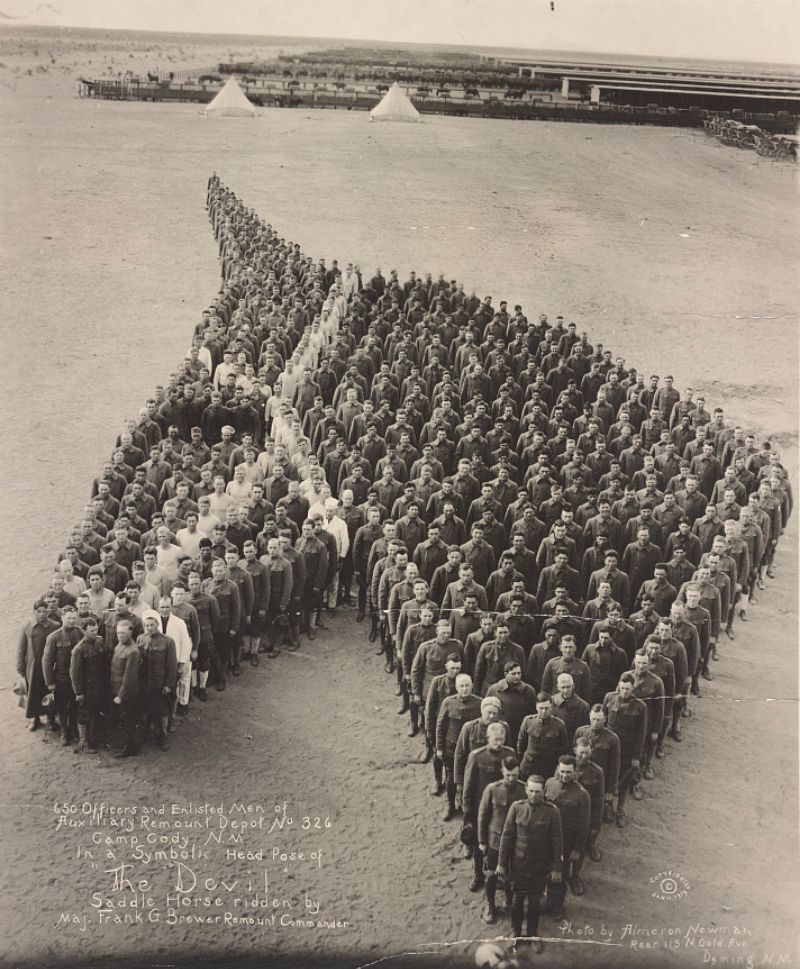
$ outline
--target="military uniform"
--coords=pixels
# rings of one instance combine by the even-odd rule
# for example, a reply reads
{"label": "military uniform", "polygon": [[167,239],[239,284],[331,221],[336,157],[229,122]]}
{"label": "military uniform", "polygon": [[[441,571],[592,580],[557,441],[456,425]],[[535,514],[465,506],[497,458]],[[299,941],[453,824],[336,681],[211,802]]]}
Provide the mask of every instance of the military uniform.
{"label": "military uniform", "polygon": [[486,873],[486,897],[492,921],[495,913],[495,897],[497,885],[496,869],[498,864],[500,844],[504,826],[511,805],[526,798],[525,785],[517,779],[508,785],[503,779],[488,785],[485,789],[479,805],[477,831],[477,843],[486,847],[484,858]]}
{"label": "military uniform", "polygon": [[512,927],[515,936],[522,936],[522,923],[526,897],[528,901],[527,923],[526,928],[528,936],[535,936],[538,930],[540,900],[549,873],[563,869],[563,836],[560,813],[556,806],[544,800],[532,805],[527,799],[514,802],[509,809],[500,842],[498,867],[507,873],[513,891],[512,910]]}
{"label": "military uniform", "polygon": [[[465,769],[462,800],[465,824],[471,824],[477,828],[479,807],[485,790],[492,782],[502,779],[501,765],[506,756],[516,760],[514,748],[502,745],[493,750],[487,745],[473,751],[469,756]],[[483,854],[476,843],[472,854],[474,869],[473,885],[483,883]]]}
{"label": "military uniform", "polygon": [[[481,699],[474,694],[469,694],[466,698],[457,695],[449,696],[442,701],[438,713],[435,726],[435,751],[442,753],[442,759],[434,755],[434,771],[437,785],[441,784],[442,770],[444,768],[447,797],[451,810],[455,810],[455,803],[457,788],[455,769],[455,760],[456,752],[461,741],[462,728],[469,723],[481,723],[480,716]],[[467,760],[463,752],[466,745],[466,740],[462,748],[463,762]],[[485,744],[485,730],[483,740]]]}
{"label": "military uniform", "polygon": [[520,729],[516,750],[520,760],[520,778],[525,779],[534,774],[549,778],[554,773],[559,757],[570,752],[566,726],[560,718],[553,716],[544,719],[536,714],[525,718]]}

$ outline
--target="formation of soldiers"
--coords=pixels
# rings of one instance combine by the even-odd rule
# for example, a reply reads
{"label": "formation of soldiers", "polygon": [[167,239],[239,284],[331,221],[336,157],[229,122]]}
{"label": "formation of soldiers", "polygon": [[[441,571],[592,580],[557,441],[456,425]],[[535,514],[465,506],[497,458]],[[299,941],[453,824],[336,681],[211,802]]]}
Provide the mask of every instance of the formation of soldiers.
{"label": "formation of soldiers", "polygon": [[778,452],[668,377],[644,377],[562,318],[529,321],[521,307],[479,298],[443,276],[362,278],[359,268],[312,260],[249,210],[213,175],[207,203],[222,262],[223,287],[198,324],[187,356],[118,437],[18,646],[30,728],[46,725],[79,754],[116,741],[116,756],[132,756],[150,734],[164,750],[179,718],[244,669],[298,648],[301,634],[313,640],[339,608],[353,608],[393,680],[410,737],[421,736],[419,761],[433,765],[431,795],[444,798],[443,822],[460,817],[464,856],[472,859],[471,891],[484,891],[483,919],[498,918],[502,887],[515,936],[536,937],[543,898],[550,913],[560,913],[567,889],[582,896],[584,859],[600,862],[602,823],[626,827],[628,799],[641,800],[669,739],[677,744],[713,667],[775,572],[775,551],[792,510],[792,489]]}

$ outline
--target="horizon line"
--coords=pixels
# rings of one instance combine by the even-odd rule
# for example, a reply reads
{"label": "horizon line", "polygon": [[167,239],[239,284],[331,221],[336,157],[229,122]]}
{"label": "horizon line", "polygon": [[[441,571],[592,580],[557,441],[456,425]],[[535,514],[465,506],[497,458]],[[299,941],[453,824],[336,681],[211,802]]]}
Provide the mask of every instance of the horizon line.
{"label": "horizon line", "polygon": [[298,46],[315,42],[334,44],[378,45],[396,48],[426,47],[431,48],[458,49],[468,51],[524,51],[539,54],[571,54],[575,55],[635,57],[645,60],[667,60],[705,62],[727,64],[750,64],[800,68],[800,62],[782,61],[765,61],[742,58],[703,57],[659,54],[644,54],[639,52],[602,50],[587,50],[575,48],[538,48],[518,46],[446,43],[440,41],[382,40],[370,38],[288,35],[274,35],[254,33],[230,33],[208,30],[184,30],[120,27],[96,27],[51,23],[27,23],[24,18],[0,19],[0,27],[31,29],[41,28],[68,31],[84,31],[150,34],[157,35],[170,34],[226,38],[255,38],[263,40],[282,41]]}

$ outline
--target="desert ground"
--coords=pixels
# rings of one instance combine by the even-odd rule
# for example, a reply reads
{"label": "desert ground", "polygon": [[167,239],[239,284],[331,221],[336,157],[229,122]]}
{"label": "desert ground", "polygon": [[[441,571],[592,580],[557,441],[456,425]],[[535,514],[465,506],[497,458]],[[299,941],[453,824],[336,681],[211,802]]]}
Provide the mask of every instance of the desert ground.
{"label": "desert ground", "polygon": [[[256,119],[210,121],[195,106],[98,102],[77,98],[75,78],[102,63],[114,74],[127,59],[146,71],[156,56],[179,67],[213,65],[224,50],[129,50],[116,40],[89,52],[78,43],[31,51],[17,31],[0,31],[0,123],[2,127],[3,383],[7,399],[2,429],[2,705],[3,767],[0,963],[5,965],[218,964],[247,961],[264,965],[468,965],[471,941],[499,934],[480,923],[480,902],[467,891],[469,865],[458,857],[457,826],[440,823],[441,802],[428,796],[429,771],[415,762],[420,746],[398,724],[391,682],[350,612],[298,653],[251,670],[203,706],[195,702],[167,754],[152,750],[132,761],[77,757],[25,729],[11,690],[17,635],[120,427],[185,353],[193,325],[220,285],[216,250],[204,208],[206,180],[214,169],[246,202],[307,252],[374,269],[444,273],[485,295],[521,303],[529,314],[563,314],[642,371],[674,374],[676,387],[692,386],[733,420],[777,441],[794,475],[798,461],[798,171],[720,146],[700,134],[661,129],[427,118],[419,125],[371,125],[364,113],[263,110]],[[717,663],[679,746],[673,743],[625,832],[604,825],[602,864],[586,863],[587,895],[568,899],[567,925],[543,919],[549,965],[666,966],[800,964],[795,925],[797,891],[797,518],[779,549],[777,576]],[[294,826],[250,829],[239,847],[266,857],[230,861],[218,845],[190,867],[220,895],[222,881],[269,878],[268,895],[302,913],[309,898],[332,928],[151,922],[126,925],[98,919],[91,893],[110,893],[113,869],[131,848],[92,847],[92,829],[60,826],[56,804],[132,806],[198,805],[265,805],[267,823],[291,815]],[[176,865],[137,859],[125,877],[144,878],[159,902],[175,887]],[[685,896],[658,899],[654,886],[670,871],[689,883]],[[53,56],[65,70],[26,71]],[[633,949],[631,938],[659,945]]]}

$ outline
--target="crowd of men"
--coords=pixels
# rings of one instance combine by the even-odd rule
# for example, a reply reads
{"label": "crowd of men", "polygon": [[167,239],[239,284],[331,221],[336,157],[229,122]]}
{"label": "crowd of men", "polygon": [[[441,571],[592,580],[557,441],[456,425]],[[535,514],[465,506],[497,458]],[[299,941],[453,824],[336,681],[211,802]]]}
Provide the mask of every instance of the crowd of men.
{"label": "crowd of men", "polygon": [[529,321],[521,308],[480,298],[443,277],[362,276],[357,267],[311,260],[243,205],[214,175],[208,185],[208,206],[222,263],[223,286],[201,320],[182,365],[119,435],[19,644],[18,663],[30,729],[46,725],[79,754],[116,742],[116,756],[134,756],[148,736],[166,750],[178,719],[242,672],[316,637],[339,608],[353,608],[393,680],[410,737],[421,735],[420,762],[432,764],[432,796],[444,796],[443,822],[460,816],[464,856],[472,859],[471,891],[484,890],[483,919],[496,921],[502,887],[515,936],[536,936],[542,900],[557,914],[568,890],[582,896],[584,858],[600,862],[602,823],[628,824],[628,797],[640,801],[669,739],[677,744],[711,670],[775,571],[775,550],[792,510],[791,482],[776,450],[667,377],[644,377],[561,317]]}

